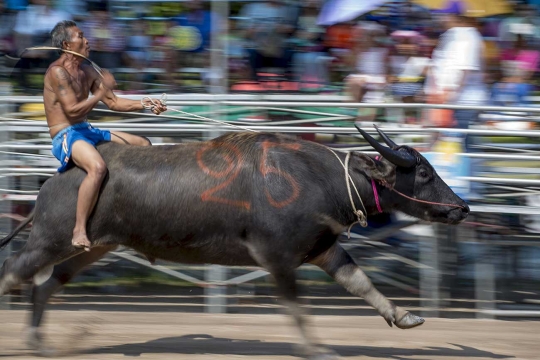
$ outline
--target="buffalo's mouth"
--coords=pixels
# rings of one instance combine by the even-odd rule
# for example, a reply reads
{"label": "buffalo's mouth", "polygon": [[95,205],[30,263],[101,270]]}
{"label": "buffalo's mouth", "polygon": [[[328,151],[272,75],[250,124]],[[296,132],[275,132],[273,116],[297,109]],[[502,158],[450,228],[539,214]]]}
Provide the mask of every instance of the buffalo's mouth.
{"label": "buffalo's mouth", "polygon": [[430,222],[437,222],[452,225],[456,225],[464,221],[468,217],[469,211],[468,205],[467,207],[458,207],[450,208],[446,207],[437,212],[431,212],[426,211],[424,214],[423,219]]}
{"label": "buffalo's mouth", "polygon": [[469,213],[469,208],[467,207],[465,208],[455,208],[451,210],[447,213],[447,220],[448,224],[455,225],[456,225],[462,222],[468,217]]}

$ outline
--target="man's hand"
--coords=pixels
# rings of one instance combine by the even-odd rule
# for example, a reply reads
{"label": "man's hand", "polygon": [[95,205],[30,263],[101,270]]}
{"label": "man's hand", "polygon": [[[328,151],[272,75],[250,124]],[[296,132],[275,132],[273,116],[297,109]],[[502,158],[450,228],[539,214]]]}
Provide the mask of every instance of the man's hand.
{"label": "man's hand", "polygon": [[148,99],[144,99],[143,102],[145,106],[151,106],[151,110],[154,114],[158,115],[162,113],[163,112],[167,111],[167,109],[166,105],[163,105],[161,101],[157,99],[151,99],[151,101]]}
{"label": "man's hand", "polygon": [[108,71],[104,69],[102,71],[102,75],[103,75],[100,81],[100,86],[103,86],[111,90],[115,89],[117,85],[116,80],[115,80],[113,75]]}

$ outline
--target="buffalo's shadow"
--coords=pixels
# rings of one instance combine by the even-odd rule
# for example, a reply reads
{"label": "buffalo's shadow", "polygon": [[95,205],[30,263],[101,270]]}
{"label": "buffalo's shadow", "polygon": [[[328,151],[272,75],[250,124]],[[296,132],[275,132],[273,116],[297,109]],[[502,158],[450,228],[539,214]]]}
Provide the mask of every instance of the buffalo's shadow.
{"label": "buffalo's shadow", "polygon": [[[159,354],[168,353],[187,354],[243,355],[260,356],[296,356],[297,354],[293,348],[294,344],[281,342],[265,342],[257,340],[242,340],[223,338],[218,338],[204,334],[194,334],[177,337],[167,337],[146,342],[120,345],[89,349],[81,352],[85,354],[122,354],[126,356],[139,356],[143,354]],[[514,358],[514,356],[494,353],[456,344],[449,344],[458,348],[442,347],[429,347],[421,349],[415,349],[392,347],[358,346],[330,345],[329,347],[342,356],[367,356],[377,358],[406,360],[414,360],[414,356],[431,358],[436,356],[454,358],[479,358],[502,359]]]}

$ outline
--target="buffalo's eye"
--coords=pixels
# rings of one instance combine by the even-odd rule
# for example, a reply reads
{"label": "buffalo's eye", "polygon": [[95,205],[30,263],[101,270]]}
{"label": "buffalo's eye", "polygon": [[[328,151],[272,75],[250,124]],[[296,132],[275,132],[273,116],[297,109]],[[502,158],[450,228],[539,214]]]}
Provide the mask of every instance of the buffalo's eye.
{"label": "buffalo's eye", "polygon": [[429,176],[428,172],[426,170],[422,169],[421,171],[420,169],[419,175],[423,178],[428,178]]}

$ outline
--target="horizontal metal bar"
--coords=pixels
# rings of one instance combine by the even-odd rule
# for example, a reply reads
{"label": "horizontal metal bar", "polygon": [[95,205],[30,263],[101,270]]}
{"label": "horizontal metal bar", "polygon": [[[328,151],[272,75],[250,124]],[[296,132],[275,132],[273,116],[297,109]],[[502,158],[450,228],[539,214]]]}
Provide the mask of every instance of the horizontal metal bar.
{"label": "horizontal metal bar", "polygon": [[539,215],[540,213],[540,207],[520,206],[498,205],[471,205],[469,210],[473,213],[489,213],[512,214],[516,214]]}
{"label": "horizontal metal bar", "polygon": [[482,310],[479,312],[484,313],[490,315],[498,316],[513,317],[540,317],[540,311],[526,310]]}
{"label": "horizontal metal bar", "polygon": [[[242,129],[231,127],[225,125],[203,124],[154,124],[114,123],[112,122],[100,123],[96,121],[101,129],[112,130],[130,131],[139,133],[144,132],[148,134],[174,133],[175,131],[188,132],[196,132],[223,130],[229,131],[241,131]],[[387,128],[381,127],[384,132],[388,134],[423,134],[437,132],[463,134],[468,134],[482,136],[504,136],[527,137],[540,137],[540,131],[515,131],[472,129],[432,128],[420,128],[392,127]],[[306,127],[257,125],[255,122],[253,125],[242,125],[256,131],[267,132],[300,133],[316,133],[347,134],[359,136],[358,130],[354,127]],[[13,121],[0,122],[1,131],[22,132],[49,132],[46,124]],[[363,128],[366,132],[375,134],[376,132],[371,126]],[[231,125],[239,126],[234,122],[230,122]],[[24,129],[27,127],[32,129]]]}
{"label": "horizontal metal bar", "polygon": [[457,155],[472,158],[478,158],[498,160],[525,160],[538,161],[540,160],[540,156],[524,155],[502,154],[475,153],[459,153],[455,155]]}
{"label": "horizontal metal bar", "polygon": [[502,178],[475,177],[469,176],[465,176],[461,177],[456,177],[456,179],[476,182],[487,183],[495,183],[508,184],[529,185],[540,185],[540,180],[524,179]]}
{"label": "horizontal metal bar", "polygon": [[280,107],[336,107],[359,108],[382,108],[425,109],[441,109],[464,110],[490,111],[503,112],[515,112],[540,113],[540,107],[515,107],[493,106],[483,106],[440,104],[412,103],[363,103],[341,102],[319,102],[267,101],[219,101],[219,105],[242,106],[263,106],[267,107],[271,106]]}
{"label": "horizontal metal bar", "polygon": [[[410,103],[355,103],[349,102],[347,97],[338,98],[326,96],[315,97],[287,95],[277,96],[246,95],[228,94],[221,95],[201,94],[172,94],[167,96],[169,103],[172,101],[187,104],[187,103],[216,102],[220,105],[241,106],[267,106],[300,107],[306,106],[311,107],[339,107],[362,108],[393,108],[416,109],[443,109],[506,112],[540,113],[540,107],[515,107],[493,106],[460,105],[442,104]],[[20,103],[31,102],[42,103],[44,98],[35,96],[4,96],[0,98],[0,103]],[[145,95],[140,94],[136,95],[118,94],[119,97],[130,99],[139,100]],[[342,102],[335,102],[341,98]],[[157,93],[151,95],[158,97]]]}
{"label": "horizontal metal bar", "polygon": [[19,173],[24,174],[22,173],[37,172],[50,173],[54,173],[58,170],[54,168],[0,168],[0,173],[7,172],[15,173]]}

